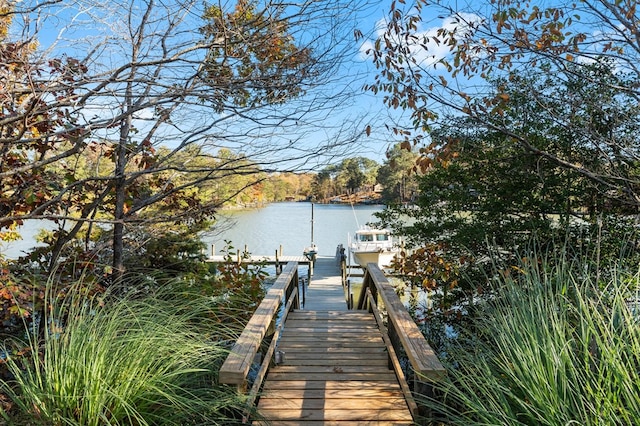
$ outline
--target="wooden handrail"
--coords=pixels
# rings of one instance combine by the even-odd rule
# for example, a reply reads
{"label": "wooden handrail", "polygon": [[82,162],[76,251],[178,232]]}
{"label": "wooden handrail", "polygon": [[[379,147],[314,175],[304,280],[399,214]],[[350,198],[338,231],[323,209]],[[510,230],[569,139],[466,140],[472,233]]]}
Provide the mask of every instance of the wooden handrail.
{"label": "wooden handrail", "polygon": [[374,300],[379,296],[381,298],[388,315],[389,329],[394,331],[404,350],[416,375],[416,379],[422,382],[423,378],[437,379],[443,376],[446,372],[440,361],[411,317],[395,290],[377,264],[370,262],[367,266],[362,288],[357,305],[357,309],[369,309],[367,302],[366,289],[369,288]]}
{"label": "wooden handrail", "polygon": [[[265,296],[236,342],[219,371],[219,383],[235,385],[242,389],[246,388],[247,375],[263,340],[274,323],[280,307],[284,300],[286,301],[297,287],[298,279],[298,262],[289,262],[285,267]],[[292,306],[294,310],[299,308],[299,300],[296,296],[296,302]]]}
{"label": "wooden handrail", "polygon": [[287,298],[285,308],[281,320],[274,333],[269,346],[264,356],[264,358],[253,384],[248,394],[247,402],[245,402],[246,406],[243,416],[243,423],[246,424],[250,422],[250,414],[263,382],[271,363],[271,359],[274,355],[278,341],[284,327],[288,314],[295,305],[299,305],[299,292],[297,287],[293,287],[293,291]]}
{"label": "wooden handrail", "polygon": [[412,395],[406,379],[403,373],[402,368],[395,349],[391,340],[389,337],[387,329],[383,322],[382,316],[377,306],[377,304],[369,288],[368,287],[365,291],[367,299],[379,328],[388,353],[390,366],[392,367],[395,373],[409,409],[414,420],[419,409]]}

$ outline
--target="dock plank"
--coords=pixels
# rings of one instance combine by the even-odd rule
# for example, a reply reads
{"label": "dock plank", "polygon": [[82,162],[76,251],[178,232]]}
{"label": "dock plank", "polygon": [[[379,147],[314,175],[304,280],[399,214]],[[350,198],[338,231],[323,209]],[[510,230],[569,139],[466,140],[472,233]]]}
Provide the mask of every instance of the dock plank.
{"label": "dock plank", "polygon": [[301,318],[305,319],[316,318],[342,319],[347,318],[353,318],[370,319],[370,313],[365,310],[356,310],[338,311],[322,310],[318,311],[306,310],[303,312],[299,311],[291,313],[290,319]]}
{"label": "dock plank", "polygon": [[268,409],[261,412],[269,422],[268,424],[273,424],[283,420],[296,421],[303,425],[305,421],[349,421],[351,425],[356,424],[363,420],[368,421],[390,421],[405,422],[397,424],[412,425],[412,418],[408,410],[404,409],[399,409],[393,410],[387,409],[377,410],[368,408],[364,409],[360,409],[353,407],[350,409],[334,409],[326,408],[316,410],[310,409]]}
{"label": "dock plank", "polygon": [[386,365],[388,358],[387,354],[383,352],[377,352],[369,354],[365,351],[356,349],[349,352],[329,353],[323,353],[321,354],[305,352],[285,351],[287,365],[335,365],[339,363],[346,365],[360,365],[362,359],[366,359],[370,365]]}
{"label": "dock plank", "polygon": [[402,426],[407,424],[406,421],[388,421],[376,420],[370,421],[360,420],[355,423],[351,421],[340,421],[318,420],[313,421],[311,420],[305,420],[303,423],[299,420],[281,420],[277,421],[266,422],[258,421],[252,424],[259,426],[296,426],[300,425],[309,426],[379,426]]}
{"label": "dock plank", "polygon": [[314,264],[313,275],[310,280],[306,295],[304,309],[311,311],[341,311],[348,312],[348,307],[346,301],[345,291],[342,284],[340,265],[334,257],[319,256]]}
{"label": "dock plank", "polygon": [[[321,399],[366,398],[404,398],[402,391],[382,388],[378,388],[372,387],[349,389],[339,389],[341,388],[327,389],[322,388],[314,389],[305,389],[304,397],[308,399]],[[262,395],[263,399],[269,398],[273,399],[277,398],[286,399],[291,399],[299,397],[300,393],[295,389],[279,389],[275,388],[267,391]]]}
{"label": "dock plank", "polygon": [[326,396],[321,398],[309,398],[305,393],[304,398],[298,397],[283,398],[263,397],[261,408],[263,411],[268,410],[301,410],[305,409],[312,410],[322,410],[329,402],[332,410],[377,410],[381,409],[388,410],[403,409],[406,405],[404,397],[379,397],[376,395],[370,395],[366,398],[357,397],[353,397],[346,395],[340,398],[327,398]]}
{"label": "dock plank", "polygon": [[392,381],[367,381],[355,382],[330,380],[318,381],[308,381],[303,379],[301,380],[293,380],[286,382],[266,380],[264,388],[265,391],[276,389],[305,390],[321,389],[326,390],[348,390],[352,392],[356,392],[364,389],[388,391],[397,389],[396,383]]}
{"label": "dock plank", "polygon": [[258,405],[258,412],[261,418],[253,423],[259,425],[307,426],[318,425],[413,425],[412,417],[395,374],[389,367],[387,351],[373,316],[365,311],[309,311],[301,310],[290,313],[277,346],[285,355],[283,364],[272,367],[266,379]]}

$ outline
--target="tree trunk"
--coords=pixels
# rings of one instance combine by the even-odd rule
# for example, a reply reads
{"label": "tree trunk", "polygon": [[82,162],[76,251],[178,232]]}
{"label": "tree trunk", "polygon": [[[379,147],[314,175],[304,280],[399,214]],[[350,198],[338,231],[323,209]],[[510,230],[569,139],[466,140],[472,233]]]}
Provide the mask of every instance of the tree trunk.
{"label": "tree trunk", "polygon": [[[134,92],[133,86],[138,70],[136,66],[132,66],[129,73],[129,78],[124,94],[124,100],[122,106],[125,118],[120,124],[120,131],[118,145],[115,154],[114,187],[115,198],[113,236],[113,253],[111,281],[111,285],[120,286],[125,271],[124,262],[124,231],[125,209],[127,178],[126,174],[127,156],[127,146],[130,141],[133,117]],[[132,63],[137,63],[140,45],[144,39],[144,25],[155,2],[150,1],[135,38],[131,54]]]}
{"label": "tree trunk", "polygon": [[115,170],[115,207],[114,212],[113,243],[112,284],[120,284],[124,273],[124,226],[125,212],[126,190],[126,181],[125,168],[127,161],[126,143],[131,125],[131,120],[129,117],[122,125],[120,135],[120,140],[117,148]]}

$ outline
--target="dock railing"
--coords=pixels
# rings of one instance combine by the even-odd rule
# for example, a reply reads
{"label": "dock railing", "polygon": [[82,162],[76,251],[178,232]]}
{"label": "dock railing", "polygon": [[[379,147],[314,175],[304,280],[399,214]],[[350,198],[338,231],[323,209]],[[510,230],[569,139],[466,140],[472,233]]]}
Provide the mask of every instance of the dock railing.
{"label": "dock railing", "polygon": [[[259,389],[266,374],[275,352],[275,347],[288,314],[291,310],[300,308],[300,299],[298,293],[298,262],[288,262],[252,316],[227,357],[219,372],[219,382],[223,384],[235,385],[241,393],[247,390],[247,377],[250,369],[265,339],[271,336],[271,342],[263,357],[260,369],[257,374],[249,394],[248,406],[253,405]],[[278,326],[276,328],[276,321],[282,304],[286,304]]]}
{"label": "dock railing", "polygon": [[[432,384],[443,377],[446,373],[445,369],[408,312],[395,290],[377,264],[370,262],[367,266],[356,308],[362,310],[367,310],[375,313],[378,309],[380,299],[387,312],[386,330],[382,330],[387,333],[395,353],[404,353],[408,359],[411,366],[412,377],[407,377],[406,380],[412,380],[413,396],[422,395],[428,397],[434,397]],[[419,407],[421,414],[428,415],[423,407]],[[376,319],[380,321],[376,312]]]}

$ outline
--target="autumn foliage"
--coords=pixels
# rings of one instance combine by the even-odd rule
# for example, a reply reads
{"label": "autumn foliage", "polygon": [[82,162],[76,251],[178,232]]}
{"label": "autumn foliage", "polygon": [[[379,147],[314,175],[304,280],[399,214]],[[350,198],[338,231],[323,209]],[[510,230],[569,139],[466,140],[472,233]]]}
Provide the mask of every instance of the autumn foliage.
{"label": "autumn foliage", "polygon": [[[429,135],[432,126],[446,125],[449,120],[466,117],[488,131],[499,132],[527,151],[577,173],[604,188],[600,195],[638,207],[639,182],[635,174],[628,174],[623,164],[635,164],[640,158],[638,140],[629,142],[616,112],[600,104],[596,96],[579,107],[584,109],[601,110],[609,118],[610,134],[584,126],[577,112],[557,107],[571,101],[565,94],[554,90],[554,86],[570,86],[578,78],[601,93],[609,93],[609,103],[617,100],[624,104],[638,95],[640,45],[635,35],[638,31],[638,11],[634,2],[589,0],[563,4],[538,4],[534,2],[511,0],[495,0],[482,4],[457,5],[453,2],[430,2],[419,0],[410,6],[403,1],[392,2],[384,32],[365,50],[379,70],[374,82],[365,87],[372,92],[384,94],[384,102],[389,108],[407,110],[411,116],[409,122],[395,122],[391,129],[404,139],[406,148],[416,144],[423,150],[419,168],[424,173],[439,159],[450,161],[457,153],[449,144],[430,140]],[[529,91],[528,97],[553,114],[555,120],[584,147],[588,146],[606,168],[594,168],[595,161],[587,166],[571,157],[540,146],[513,116],[518,114],[519,104],[512,94],[520,83],[517,79],[524,74],[536,75],[545,73],[551,82]],[[609,69],[610,77],[593,78],[592,68],[597,63]],[[622,104],[615,108],[628,108]]]}

